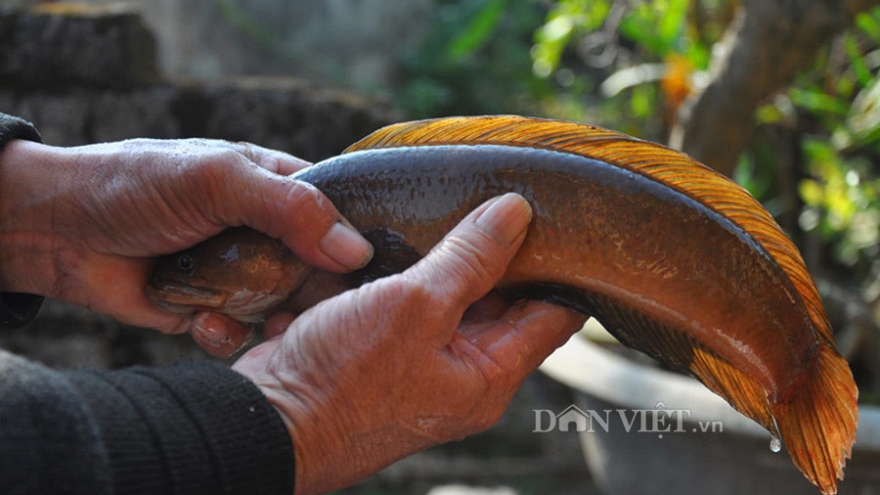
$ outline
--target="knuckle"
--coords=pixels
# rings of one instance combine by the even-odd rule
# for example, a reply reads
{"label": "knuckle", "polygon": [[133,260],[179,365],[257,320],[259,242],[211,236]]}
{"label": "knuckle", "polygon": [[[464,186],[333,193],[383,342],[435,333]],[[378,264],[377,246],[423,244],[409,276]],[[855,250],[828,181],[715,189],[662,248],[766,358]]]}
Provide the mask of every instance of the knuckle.
{"label": "knuckle", "polygon": [[206,184],[210,187],[218,184],[222,184],[230,179],[231,176],[236,175],[240,172],[242,165],[242,157],[239,153],[226,149],[218,149],[211,153],[203,155],[193,160],[183,160],[180,164],[180,173],[184,178]]}
{"label": "knuckle", "polygon": [[249,160],[254,162],[258,160],[260,154],[260,148],[252,143],[245,141],[239,141],[232,143],[234,148],[239,153]]}
{"label": "knuckle", "polygon": [[212,161],[201,161],[187,168],[184,178],[192,184],[193,191],[198,199],[205,202],[199,206],[211,212],[224,211],[224,205],[229,198],[224,198],[228,193],[227,183],[236,171],[227,161]]}
{"label": "knuckle", "polygon": [[306,239],[316,244],[339,217],[333,206],[316,187],[308,183],[288,178],[273,177],[268,194],[263,198],[267,209],[271,209],[275,213],[267,216],[270,226],[271,234],[283,237],[295,232],[296,238],[289,239],[290,243],[304,244]]}
{"label": "knuckle", "polygon": [[325,205],[324,195],[314,186],[308,183],[293,179],[287,181],[289,184],[287,194],[285,200],[287,204],[288,208],[299,213],[313,209],[322,209]]}
{"label": "knuckle", "polygon": [[396,307],[404,309],[422,307],[430,303],[434,297],[434,293],[422,284],[408,276],[395,276],[379,280],[378,282],[385,281],[384,285],[385,289],[385,297],[396,302]]}
{"label": "knuckle", "polygon": [[493,256],[486,252],[478,245],[466,238],[458,237],[451,237],[445,245],[446,251],[453,261],[451,268],[459,273],[457,275],[464,278],[481,280],[485,279],[492,278],[492,271],[490,270],[493,260]]}
{"label": "knuckle", "polygon": [[177,318],[174,322],[166,325],[157,326],[156,329],[163,334],[174,335],[189,333],[191,329],[191,319],[190,318]]}

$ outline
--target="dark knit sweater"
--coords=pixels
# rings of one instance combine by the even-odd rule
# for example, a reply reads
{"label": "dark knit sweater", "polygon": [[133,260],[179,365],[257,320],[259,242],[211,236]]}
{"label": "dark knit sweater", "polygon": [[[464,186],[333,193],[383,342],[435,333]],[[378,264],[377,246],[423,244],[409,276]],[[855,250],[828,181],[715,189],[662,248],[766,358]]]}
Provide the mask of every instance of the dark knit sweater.
{"label": "dark knit sweater", "polygon": [[[294,490],[294,452],[284,422],[259,389],[248,379],[223,366],[209,363],[190,363],[161,368],[134,368],[112,372],[88,370],[55,371],[0,350],[0,493],[7,494],[262,494],[292,494]],[[24,325],[38,313],[42,300],[38,295],[0,294],[0,330]],[[40,140],[38,132],[24,120],[0,114],[0,149],[12,139]]]}

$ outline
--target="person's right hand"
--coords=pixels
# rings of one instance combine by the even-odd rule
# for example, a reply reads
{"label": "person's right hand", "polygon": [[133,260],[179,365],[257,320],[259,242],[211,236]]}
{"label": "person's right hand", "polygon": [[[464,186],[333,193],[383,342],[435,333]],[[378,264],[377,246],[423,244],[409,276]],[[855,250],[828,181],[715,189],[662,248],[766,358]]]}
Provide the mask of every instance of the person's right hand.
{"label": "person's right hand", "polygon": [[254,381],[280,412],[290,433],[296,454],[296,493],[300,495],[324,492],[350,485],[396,460],[433,445],[457,439],[486,428],[497,420],[524,379],[557,347],[566,341],[584,322],[583,315],[535,300],[512,305],[488,294],[501,277],[525,237],[532,212],[524,198],[510,194],[484,204],[472,213],[421,261],[403,273],[381,279],[322,302],[291,321],[286,332],[248,351],[233,367]]}

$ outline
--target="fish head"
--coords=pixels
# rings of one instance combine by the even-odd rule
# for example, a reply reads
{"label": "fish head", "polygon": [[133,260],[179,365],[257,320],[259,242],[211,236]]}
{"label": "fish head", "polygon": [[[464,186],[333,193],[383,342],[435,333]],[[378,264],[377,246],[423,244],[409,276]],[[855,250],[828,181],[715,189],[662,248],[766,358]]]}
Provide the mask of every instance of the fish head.
{"label": "fish head", "polygon": [[169,313],[187,316],[204,311],[222,314],[242,322],[259,321],[275,311],[303,283],[311,268],[300,260],[279,241],[246,228],[233,228],[186,250],[158,258],[151,278],[146,288],[146,294],[158,307]]}

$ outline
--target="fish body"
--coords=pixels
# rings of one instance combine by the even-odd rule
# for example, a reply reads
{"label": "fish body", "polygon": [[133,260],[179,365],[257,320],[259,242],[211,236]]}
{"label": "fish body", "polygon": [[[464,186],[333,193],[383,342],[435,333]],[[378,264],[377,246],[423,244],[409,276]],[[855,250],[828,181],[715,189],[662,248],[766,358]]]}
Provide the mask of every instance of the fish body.
{"label": "fish body", "polygon": [[[529,292],[535,297],[552,299],[607,321],[597,304],[636,308],[646,317],[681,330],[760,379],[767,386],[784,394],[798,386],[799,370],[815,359],[816,338],[795,291],[776,264],[734,224],[690,198],[651,179],[601,161],[558,151],[492,145],[415,147],[363,151],[344,155],[301,173],[300,178],[317,186],[359,230],[370,233],[377,251],[384,252],[382,238],[402,238],[421,258],[469,212],[487,199],[508,192],[520,193],[534,206],[534,221],[524,242],[498,287]],[[776,354],[772,359],[758,359],[758,344],[764,353]],[[620,327],[610,327],[625,340],[631,340]],[[367,266],[368,279],[389,273],[368,273],[377,268]]]}
{"label": "fish body", "polygon": [[[296,258],[282,261],[298,279],[290,283],[225,284],[250,293],[272,291],[273,306],[260,309],[258,316],[284,307],[300,311],[327,297],[376,278],[402,271],[426,254],[469,212],[491,197],[517,191],[530,202],[535,213],[525,241],[497,287],[511,294],[553,301],[597,318],[623,342],[665,363],[691,373],[739,410],[782,438],[798,467],[825,493],[833,493],[855,436],[857,393],[847,363],[838,355],[820,299],[795,247],[756,200],[734,183],[678,152],[611,131],[578,124],[517,117],[475,117],[404,123],[377,131],[341,154],[300,172],[295,178],[316,185],[375,246],[375,259],[362,270],[345,276],[307,269]],[[165,283],[154,282],[149,291],[157,301],[181,285],[196,293],[191,282],[173,274],[175,262],[165,262]],[[216,265],[216,253],[242,241],[221,236],[188,254]],[[207,308],[178,304],[185,296],[164,307],[182,311]]]}

